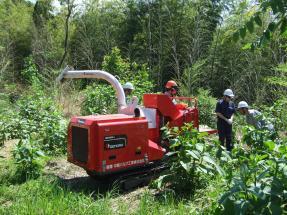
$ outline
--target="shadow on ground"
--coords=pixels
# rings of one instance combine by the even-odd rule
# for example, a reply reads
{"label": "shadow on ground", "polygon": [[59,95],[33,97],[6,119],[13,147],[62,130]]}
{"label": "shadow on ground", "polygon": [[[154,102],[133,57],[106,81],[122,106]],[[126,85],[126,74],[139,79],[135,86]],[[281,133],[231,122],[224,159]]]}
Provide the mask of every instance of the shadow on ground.
{"label": "shadow on ground", "polygon": [[112,195],[117,196],[119,195],[124,196],[128,195],[141,192],[139,188],[146,187],[149,181],[143,180],[140,178],[133,178],[133,180],[128,179],[124,179],[120,177],[121,175],[110,176],[106,178],[95,178],[87,175],[86,171],[79,167],[68,162],[67,162],[65,158],[58,158],[48,162],[44,172],[48,175],[50,175],[57,178],[57,184],[61,187],[70,191],[74,192],[83,193],[88,195],[92,195],[94,198],[98,198],[98,196]]}
{"label": "shadow on ground", "polygon": [[119,188],[115,183],[113,183],[97,180],[96,180],[88,176],[77,177],[68,179],[61,178],[58,176],[59,185],[70,190],[74,192],[82,192],[90,194],[92,193],[99,194],[105,194],[109,192],[113,192],[120,189]]}
{"label": "shadow on ground", "polygon": [[83,193],[91,196],[95,199],[97,199],[107,195],[116,197],[117,196],[131,196],[138,195],[144,191],[147,187],[146,184],[141,184],[132,188],[128,189],[128,190],[123,188],[122,184],[116,180],[96,180],[89,176],[78,177],[66,179],[57,176],[59,186],[70,191],[79,193]]}

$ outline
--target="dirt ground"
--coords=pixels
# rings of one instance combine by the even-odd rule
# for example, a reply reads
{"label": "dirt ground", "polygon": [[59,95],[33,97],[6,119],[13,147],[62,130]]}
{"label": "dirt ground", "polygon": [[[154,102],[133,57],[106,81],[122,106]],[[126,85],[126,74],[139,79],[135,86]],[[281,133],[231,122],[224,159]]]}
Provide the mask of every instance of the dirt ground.
{"label": "dirt ground", "polygon": [[[68,162],[63,156],[62,158],[57,158],[52,160],[48,162],[44,170],[48,174],[52,174],[57,176],[61,181],[72,189],[76,192],[86,191],[91,192],[100,193],[104,195],[108,191],[113,190],[111,183],[109,185],[102,181],[98,181],[92,178],[87,175],[86,171],[79,167]],[[141,187],[126,191],[120,191],[120,193],[117,192],[113,198],[112,207],[115,212],[119,210],[120,205],[123,203],[129,205],[128,211],[131,212],[135,211],[138,207],[140,201],[140,197],[146,192],[150,192],[147,186],[143,186],[145,187]],[[129,204],[132,202],[134,204]]]}
{"label": "dirt ground", "polygon": [[14,147],[18,142],[20,140],[8,140],[10,141],[6,141],[3,146],[0,147],[0,159],[7,159],[7,160],[11,158],[12,156],[12,152],[14,148]]}

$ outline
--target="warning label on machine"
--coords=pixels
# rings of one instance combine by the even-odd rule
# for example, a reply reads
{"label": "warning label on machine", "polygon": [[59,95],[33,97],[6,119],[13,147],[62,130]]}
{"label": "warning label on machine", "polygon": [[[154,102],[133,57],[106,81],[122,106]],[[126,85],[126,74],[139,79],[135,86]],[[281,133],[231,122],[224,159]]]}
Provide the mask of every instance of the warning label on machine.
{"label": "warning label on machine", "polygon": [[145,161],[144,159],[141,159],[137,160],[128,161],[120,163],[119,163],[107,165],[106,168],[107,169],[109,170],[110,169],[122,167],[125,167],[133,165],[140,164],[144,163]]}

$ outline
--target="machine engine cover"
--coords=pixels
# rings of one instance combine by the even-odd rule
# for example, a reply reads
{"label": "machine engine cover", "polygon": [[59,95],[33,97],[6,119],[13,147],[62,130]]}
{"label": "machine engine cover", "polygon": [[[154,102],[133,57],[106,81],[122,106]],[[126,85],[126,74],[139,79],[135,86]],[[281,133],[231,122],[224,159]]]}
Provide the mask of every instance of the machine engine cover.
{"label": "machine engine cover", "polygon": [[117,172],[133,167],[145,165],[148,161],[149,155],[148,148],[149,144],[148,135],[148,122],[145,118],[129,116],[122,114],[114,114],[112,115],[100,115],[80,117],[73,117],[70,123],[68,134],[68,161],[84,168],[89,171],[92,171],[100,175],[108,174],[112,172]]}

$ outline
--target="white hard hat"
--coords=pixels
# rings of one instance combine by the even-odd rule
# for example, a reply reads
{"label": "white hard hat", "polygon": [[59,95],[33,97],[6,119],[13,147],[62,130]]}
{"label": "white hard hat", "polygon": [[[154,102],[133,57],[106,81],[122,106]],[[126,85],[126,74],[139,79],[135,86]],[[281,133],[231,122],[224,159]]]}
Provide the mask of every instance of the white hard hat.
{"label": "white hard hat", "polygon": [[244,101],[240,101],[238,104],[238,108],[237,106],[238,109],[243,108],[249,108],[248,103]]}
{"label": "white hard hat", "polygon": [[230,89],[226,89],[223,94],[225,96],[234,97],[233,91]]}
{"label": "white hard hat", "polygon": [[123,85],[123,89],[127,89],[134,90],[133,84],[129,82],[128,82]]}

